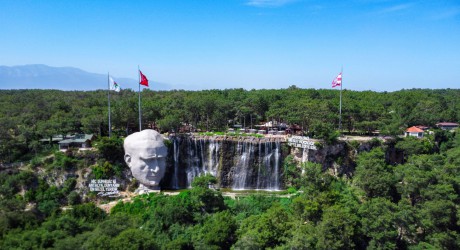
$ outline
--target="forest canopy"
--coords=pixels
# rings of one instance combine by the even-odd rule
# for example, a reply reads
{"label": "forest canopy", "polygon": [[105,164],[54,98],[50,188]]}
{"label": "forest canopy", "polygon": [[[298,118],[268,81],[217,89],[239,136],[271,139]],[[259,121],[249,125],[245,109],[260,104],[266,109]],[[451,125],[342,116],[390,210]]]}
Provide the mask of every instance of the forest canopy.
{"label": "forest canopy", "polygon": [[[241,195],[236,199],[224,197],[222,191],[209,188],[209,184],[217,182],[214,176],[206,175],[195,178],[191,188],[173,196],[153,193],[134,197],[128,202],[119,202],[107,214],[91,202],[79,200],[75,180],[71,178],[59,186],[49,185],[34,172],[25,170],[14,173],[0,173],[0,248],[5,249],[459,249],[460,215],[458,207],[460,190],[460,133],[455,136],[449,139],[452,145],[440,153],[414,154],[404,164],[390,165],[384,161],[384,147],[379,146],[357,155],[354,176],[347,178],[334,176],[323,170],[321,165],[309,162],[296,166],[292,159],[285,160],[284,175],[291,175],[290,195],[252,194]],[[301,167],[303,174],[289,172],[285,170]],[[31,210],[30,204],[37,204]]]}
{"label": "forest canopy", "polygon": [[[460,249],[460,133],[438,130],[422,139],[410,137],[397,139],[387,144],[377,139],[369,142],[370,147],[363,147],[356,141],[345,142],[350,162],[345,162],[343,156],[334,160],[333,165],[348,165],[350,175],[337,175],[320,164],[311,162],[299,163],[290,155],[284,159],[281,174],[287,188],[282,195],[256,193],[240,195],[234,199],[209,186],[218,180],[209,174],[195,178],[191,188],[172,196],[161,193],[135,196],[128,202],[119,202],[107,213],[97,206],[95,194],[84,193],[75,172],[90,173],[90,178],[122,178],[126,167],[123,162],[122,137],[137,130],[137,93],[130,90],[112,93],[112,122],[115,136],[107,138],[107,91],[5,90],[0,92],[0,163],[22,161],[26,164],[0,169],[0,249]],[[338,91],[291,88],[281,90],[247,90],[240,89],[193,91],[142,92],[143,127],[155,126],[164,131],[178,131],[183,124],[189,124],[203,131],[222,131],[237,123],[246,127],[266,121],[273,120],[299,125],[305,133],[321,134],[328,129],[338,129]],[[460,90],[425,90],[416,89],[391,92],[343,91],[343,132],[365,134],[377,130],[384,135],[400,135],[405,128],[414,125],[432,126],[441,121],[459,122],[460,118]],[[93,133],[100,136],[94,151],[59,153],[55,148],[43,146],[39,139],[67,133]],[[404,152],[404,160],[398,163],[386,161],[390,151]]]}
{"label": "forest canopy", "polygon": [[[338,128],[339,120],[339,90],[329,90],[303,89],[292,86],[287,89],[273,90],[268,89],[254,90],[235,89],[192,91],[177,90],[169,91],[154,91],[147,89],[142,90],[142,128],[155,127],[163,132],[180,130],[185,124],[202,131],[224,131],[229,127],[238,124],[249,128],[266,121],[275,121],[298,125],[306,133],[313,135]],[[76,133],[90,133],[103,136],[108,134],[108,104],[107,91],[11,90],[0,90],[0,162],[15,161],[28,152],[37,151],[40,146],[37,140],[61,134]],[[383,135],[399,135],[408,127],[415,125],[433,126],[442,121],[456,122],[460,121],[460,89],[413,89],[390,92],[356,91],[343,90],[342,125],[344,133],[355,133],[368,134],[378,130]],[[138,130],[138,93],[127,88],[118,93],[111,92],[111,118],[114,135],[124,136]]]}

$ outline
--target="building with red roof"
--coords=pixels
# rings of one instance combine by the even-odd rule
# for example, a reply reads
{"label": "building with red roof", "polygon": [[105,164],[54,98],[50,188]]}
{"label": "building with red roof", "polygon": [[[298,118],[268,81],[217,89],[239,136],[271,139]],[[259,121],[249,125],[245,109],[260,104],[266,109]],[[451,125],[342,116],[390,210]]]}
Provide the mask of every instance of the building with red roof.
{"label": "building with red roof", "polygon": [[405,136],[413,136],[419,138],[423,138],[424,134],[425,131],[417,126],[413,126],[407,129],[406,128]]}

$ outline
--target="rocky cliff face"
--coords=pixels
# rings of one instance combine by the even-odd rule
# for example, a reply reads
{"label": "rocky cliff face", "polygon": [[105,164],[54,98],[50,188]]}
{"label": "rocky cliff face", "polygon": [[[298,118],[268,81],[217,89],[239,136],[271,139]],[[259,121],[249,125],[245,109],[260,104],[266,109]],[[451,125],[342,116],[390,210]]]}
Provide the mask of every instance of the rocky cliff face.
{"label": "rocky cliff face", "polygon": [[197,176],[208,173],[217,177],[218,181],[218,186],[223,188],[242,189],[278,190],[282,189],[281,169],[283,156],[282,143],[280,139],[255,138],[251,137],[197,137],[179,136],[170,138],[171,143],[169,147],[167,172],[162,184],[166,187],[173,189],[189,188],[193,180]]}
{"label": "rocky cliff face", "polygon": [[352,177],[355,166],[355,158],[360,151],[368,151],[380,144],[373,141],[354,142],[340,141],[332,145],[324,145],[319,142],[315,150],[290,147],[284,138],[264,138],[221,136],[174,136],[169,138],[168,168],[162,183],[163,188],[176,189],[188,188],[196,176],[208,173],[218,177],[218,187],[235,189],[244,189],[279,190],[284,188],[283,181],[283,162],[288,155],[292,155],[299,166],[299,171],[301,171],[300,165],[304,162],[311,162],[321,164],[325,170],[336,176],[343,176]]}
{"label": "rocky cliff face", "polygon": [[[371,141],[358,142],[354,141],[340,141],[332,145],[324,145],[318,143],[316,149],[305,149],[288,146],[284,138],[265,138],[218,136],[191,136],[182,135],[169,138],[167,166],[166,174],[161,183],[162,189],[180,189],[189,188],[194,178],[200,175],[208,173],[217,177],[218,181],[217,187],[238,190],[245,189],[268,190],[281,190],[285,188],[283,179],[284,173],[284,160],[291,155],[297,163],[300,172],[302,163],[309,162],[321,164],[324,171],[329,171],[332,175],[351,177],[356,166],[355,159],[359,152],[368,151],[381,144]],[[77,188],[82,195],[89,194],[88,184],[91,178],[91,168],[82,168],[84,169],[54,170],[36,169],[38,174],[51,185],[61,186],[68,178],[75,178],[77,182]],[[126,168],[120,177],[113,177],[120,186],[120,191],[135,187],[130,170]],[[386,145],[387,163],[399,162],[401,155],[391,145]]]}

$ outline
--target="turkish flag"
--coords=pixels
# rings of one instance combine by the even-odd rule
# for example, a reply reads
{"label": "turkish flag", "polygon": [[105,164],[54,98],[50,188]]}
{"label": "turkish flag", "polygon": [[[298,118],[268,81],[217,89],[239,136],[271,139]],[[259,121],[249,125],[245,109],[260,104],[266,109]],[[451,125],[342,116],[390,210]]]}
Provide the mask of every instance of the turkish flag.
{"label": "turkish flag", "polygon": [[146,87],[150,86],[148,84],[148,80],[146,76],[139,70],[140,76],[140,83],[138,84],[146,86]]}

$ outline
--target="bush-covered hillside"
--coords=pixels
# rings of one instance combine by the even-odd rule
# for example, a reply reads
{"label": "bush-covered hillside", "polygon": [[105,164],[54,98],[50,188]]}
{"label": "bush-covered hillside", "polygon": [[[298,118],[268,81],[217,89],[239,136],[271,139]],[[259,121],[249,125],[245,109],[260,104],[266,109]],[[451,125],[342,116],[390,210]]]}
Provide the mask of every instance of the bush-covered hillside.
{"label": "bush-covered hillside", "polygon": [[116,162],[107,161],[102,153],[108,147],[101,147],[95,158],[91,155],[61,155],[57,153],[35,164],[16,169],[3,170],[0,174],[0,249],[243,249],[460,249],[460,211],[458,207],[460,190],[460,134],[450,133],[442,142],[439,150],[433,150],[428,139],[423,140],[403,139],[394,146],[404,151],[407,158],[404,164],[390,165],[385,161],[385,147],[378,146],[369,151],[364,151],[356,156],[356,168],[351,177],[334,177],[317,164],[309,163],[297,166],[294,161],[286,160],[283,175],[290,182],[289,195],[283,195],[256,193],[235,198],[226,197],[218,190],[209,189],[209,184],[217,181],[211,176],[203,176],[195,179],[192,188],[174,196],[155,194],[137,196],[129,202],[119,202],[108,215],[94,204],[94,196],[81,194],[73,177],[58,185],[50,185],[40,177],[39,169],[57,170],[66,165],[68,170],[98,166],[109,177],[116,176]]}

